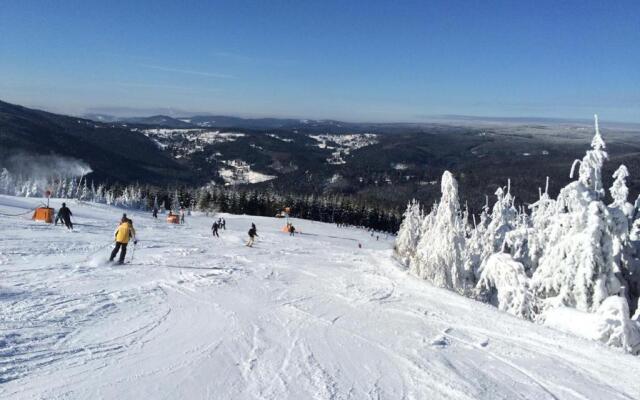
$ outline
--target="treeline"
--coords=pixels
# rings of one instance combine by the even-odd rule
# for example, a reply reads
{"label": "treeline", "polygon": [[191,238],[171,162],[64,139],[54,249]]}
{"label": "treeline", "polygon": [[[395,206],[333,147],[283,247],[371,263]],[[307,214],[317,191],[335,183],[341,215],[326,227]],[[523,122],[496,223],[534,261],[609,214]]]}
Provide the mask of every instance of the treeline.
{"label": "treeline", "polygon": [[69,198],[135,209],[150,210],[154,208],[177,211],[182,208],[200,211],[221,212],[273,217],[282,212],[285,208],[289,208],[291,217],[363,227],[374,230],[395,233],[399,228],[402,210],[377,203],[368,202],[353,196],[339,195],[301,195],[290,193],[283,193],[268,189],[261,190],[238,187],[209,186],[198,188],[183,187],[175,188],[170,187],[164,188],[143,184],[125,185],[97,185],[84,178],[59,176],[42,181],[25,176],[14,175],[4,168],[0,173],[0,193],[28,197],[43,197],[48,190],[52,197]]}
{"label": "treeline", "polygon": [[300,218],[317,221],[359,226],[375,230],[396,233],[400,223],[400,209],[387,209],[378,205],[368,203],[353,197],[334,195],[321,196],[315,195],[306,195],[284,194],[268,191],[244,190],[232,189],[215,186],[213,187],[197,189],[194,194],[196,201],[196,210],[214,210],[236,214],[246,214],[264,216],[274,216],[283,211],[286,207],[290,208],[290,216]]}

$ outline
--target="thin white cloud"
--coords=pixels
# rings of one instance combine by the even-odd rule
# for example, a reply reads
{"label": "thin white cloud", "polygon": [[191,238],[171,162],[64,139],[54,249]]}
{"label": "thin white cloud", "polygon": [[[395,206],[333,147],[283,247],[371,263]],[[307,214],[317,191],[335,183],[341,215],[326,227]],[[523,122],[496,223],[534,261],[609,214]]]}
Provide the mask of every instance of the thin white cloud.
{"label": "thin white cloud", "polygon": [[211,54],[215,57],[222,58],[243,62],[262,64],[280,65],[283,66],[293,64],[296,62],[292,59],[280,58],[269,58],[249,56],[241,54],[224,51],[218,51]]}
{"label": "thin white cloud", "polygon": [[148,88],[153,89],[159,89],[180,90],[184,91],[207,92],[217,92],[221,89],[213,88],[205,88],[199,87],[197,88],[185,86],[171,85],[148,83],[126,82],[115,82],[114,85],[124,87]]}
{"label": "thin white cloud", "polygon": [[143,67],[162,71],[179,73],[184,74],[196,75],[221,79],[231,79],[235,78],[233,75],[193,70],[177,68],[155,65],[141,64]]}

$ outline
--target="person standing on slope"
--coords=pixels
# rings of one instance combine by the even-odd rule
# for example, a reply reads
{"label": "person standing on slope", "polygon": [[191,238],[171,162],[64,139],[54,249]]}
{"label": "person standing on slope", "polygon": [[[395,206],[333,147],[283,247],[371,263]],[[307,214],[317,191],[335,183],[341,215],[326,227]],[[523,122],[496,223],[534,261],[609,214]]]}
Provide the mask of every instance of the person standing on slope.
{"label": "person standing on slope", "polygon": [[60,211],[58,211],[58,213],[56,215],[54,226],[55,225],[56,227],[59,221],[62,223],[63,223],[62,217],[60,213]]}
{"label": "person standing on slope", "polygon": [[290,236],[294,236],[295,234],[295,226],[294,228],[293,224],[289,224],[289,230],[288,228],[290,235]]}
{"label": "person standing on slope", "polygon": [[221,224],[220,224],[223,230],[226,230],[226,222],[224,218],[221,218]]}
{"label": "person standing on slope", "polygon": [[185,223],[185,212],[184,208],[180,208],[180,223],[183,224]]}
{"label": "person standing on slope", "polygon": [[71,221],[71,219],[72,213],[68,207],[66,207],[66,203],[62,202],[62,206],[59,210],[56,218],[55,225],[57,225],[57,221],[60,220],[64,223],[67,228],[71,230],[73,229],[73,225]]}
{"label": "person standing on slope", "polygon": [[116,242],[115,247],[112,252],[109,261],[113,261],[120,250],[120,255],[118,264],[123,264],[126,254],[127,246],[130,239],[133,239],[135,244],[138,242],[135,238],[135,229],[133,228],[132,221],[125,216],[123,216],[120,224],[115,232],[115,240]]}
{"label": "person standing on slope", "polygon": [[219,223],[216,221],[214,221],[214,222],[211,229],[212,229],[212,233],[214,237],[219,237],[218,231],[219,227]]}
{"label": "person standing on slope", "polygon": [[249,238],[249,240],[245,246],[252,247],[255,241],[255,237],[257,237],[258,236],[256,226],[255,228],[255,224],[252,223],[252,226],[248,232]]}
{"label": "person standing on slope", "polygon": [[153,218],[157,219],[158,217],[158,209],[155,207],[154,206],[152,213]]}

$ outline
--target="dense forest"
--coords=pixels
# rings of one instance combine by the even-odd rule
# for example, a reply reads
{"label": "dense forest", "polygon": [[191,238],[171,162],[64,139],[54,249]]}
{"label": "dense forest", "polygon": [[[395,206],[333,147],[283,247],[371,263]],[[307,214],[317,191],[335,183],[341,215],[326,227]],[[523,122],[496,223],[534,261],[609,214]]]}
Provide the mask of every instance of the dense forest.
{"label": "dense forest", "polygon": [[125,208],[149,210],[154,208],[177,211],[182,208],[207,212],[221,212],[262,216],[279,216],[285,208],[289,208],[291,217],[334,223],[365,227],[374,230],[395,233],[399,227],[401,210],[370,202],[352,196],[336,195],[302,195],[255,189],[248,187],[216,186],[212,185],[195,189],[187,187],[172,187],[160,188],[149,185],[97,185],[82,178],[72,177],[48,178],[44,181],[38,181],[29,176],[14,175],[4,168],[0,174],[0,193],[28,197],[44,197],[46,190],[50,191],[52,197],[74,199],[114,205]]}

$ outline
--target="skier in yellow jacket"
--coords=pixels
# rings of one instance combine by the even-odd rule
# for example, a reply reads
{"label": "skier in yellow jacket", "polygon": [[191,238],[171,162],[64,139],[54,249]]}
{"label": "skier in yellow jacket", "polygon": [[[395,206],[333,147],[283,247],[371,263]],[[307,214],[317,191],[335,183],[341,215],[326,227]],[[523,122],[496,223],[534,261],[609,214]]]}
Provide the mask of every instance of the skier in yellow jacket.
{"label": "skier in yellow jacket", "polygon": [[120,224],[115,232],[115,240],[116,242],[115,247],[113,250],[109,261],[113,261],[120,250],[119,264],[123,264],[125,258],[127,246],[130,239],[133,239],[135,244],[138,242],[135,238],[135,230],[133,226],[132,220],[128,219],[125,214],[122,218]]}

